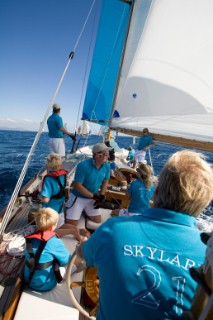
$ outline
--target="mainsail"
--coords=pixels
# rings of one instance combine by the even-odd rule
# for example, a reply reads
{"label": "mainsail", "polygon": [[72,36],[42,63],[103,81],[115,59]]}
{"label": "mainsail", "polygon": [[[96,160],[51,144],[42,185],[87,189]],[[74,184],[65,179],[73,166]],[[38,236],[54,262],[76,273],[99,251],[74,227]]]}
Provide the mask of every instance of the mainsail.
{"label": "mainsail", "polygon": [[[106,27],[102,47],[102,52],[108,51],[108,61],[110,57],[110,44],[112,53],[116,42],[107,41],[114,35],[114,41],[121,37],[124,44],[120,49],[120,59],[114,60],[114,64],[108,64],[107,74],[117,71],[113,81],[103,76],[104,68],[100,60],[98,65],[96,64],[97,54],[96,48],[100,46],[100,40],[98,35],[95,49],[93,62],[90,75],[88,88],[92,103],[88,103],[88,92],[84,105],[90,104],[95,111],[90,119],[94,120],[94,115],[98,116],[98,109],[103,113],[98,119],[106,121],[112,107],[110,123],[111,129],[139,135],[144,127],[148,127],[158,140],[205,149],[213,152],[213,63],[212,59],[213,53],[213,22],[212,18],[213,6],[213,0],[140,0],[132,1],[132,11],[129,26],[121,29],[129,34],[125,43],[124,43],[125,35],[119,36],[120,29],[118,22],[122,20],[124,10],[129,13],[129,4],[114,0],[110,1],[106,0],[103,4],[103,10],[111,15],[112,8],[116,7],[117,18],[113,15],[113,26],[108,27],[101,15],[100,24]],[[100,83],[105,85],[106,90],[94,83],[94,77]],[[95,90],[90,90],[93,85]],[[94,94],[96,89],[99,94]],[[129,20],[126,15],[125,21]],[[116,68],[121,66],[120,71]]]}

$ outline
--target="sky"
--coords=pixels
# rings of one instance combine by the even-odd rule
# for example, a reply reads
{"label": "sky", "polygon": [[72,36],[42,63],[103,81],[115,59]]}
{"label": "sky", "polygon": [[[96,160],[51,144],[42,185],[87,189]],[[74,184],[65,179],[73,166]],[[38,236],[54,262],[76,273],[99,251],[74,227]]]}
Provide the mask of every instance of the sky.
{"label": "sky", "polygon": [[[30,124],[32,120],[39,123],[42,121],[68,61],[69,54],[75,46],[89,12],[94,0],[0,0],[0,41],[1,45],[0,54],[0,119],[6,121],[15,119],[21,121],[26,120]],[[73,128],[78,124],[78,112],[81,117],[82,104],[81,97],[84,92],[83,86],[86,68],[88,61],[91,61],[91,51],[89,54],[89,46],[90,42],[94,43],[94,31],[97,25],[98,17],[97,13],[100,8],[100,0],[96,0],[96,2],[87,24],[84,32],[76,48],[74,58],[70,64],[55,101],[61,105],[61,115],[69,130]],[[89,70],[87,69],[86,78]]]}

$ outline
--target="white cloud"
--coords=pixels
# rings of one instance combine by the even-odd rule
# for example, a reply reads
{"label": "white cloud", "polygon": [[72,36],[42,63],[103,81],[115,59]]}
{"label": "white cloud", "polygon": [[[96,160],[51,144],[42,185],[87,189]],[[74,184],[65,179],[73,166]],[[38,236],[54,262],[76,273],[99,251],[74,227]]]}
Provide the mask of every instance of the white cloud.
{"label": "white cloud", "polygon": [[[40,124],[40,122],[36,122],[28,119],[15,119],[7,118],[0,116],[0,130],[9,130],[28,131],[38,131]],[[44,129],[46,130],[46,126]]]}

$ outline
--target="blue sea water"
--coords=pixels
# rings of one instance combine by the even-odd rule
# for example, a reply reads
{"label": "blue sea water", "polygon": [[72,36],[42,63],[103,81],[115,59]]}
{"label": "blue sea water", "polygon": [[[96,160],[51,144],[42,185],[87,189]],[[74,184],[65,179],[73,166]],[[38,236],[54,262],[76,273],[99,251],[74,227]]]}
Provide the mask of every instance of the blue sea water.
{"label": "blue sea water", "polygon": [[[0,153],[1,157],[0,166],[0,173],[1,177],[0,184],[0,210],[8,203],[12,194],[23,167],[24,164],[29,152],[36,135],[36,132],[17,131],[12,131],[0,130]],[[31,162],[24,180],[23,185],[38,173],[38,172],[45,164],[45,159],[49,152],[48,145],[48,134],[44,132],[41,136],[38,143],[34,154],[33,154]],[[155,147],[151,148],[151,158],[155,173],[157,176],[170,155],[178,150],[184,149],[180,147],[158,142]],[[91,145],[102,141],[102,137],[95,135],[90,135],[87,140],[79,136],[76,143],[81,148],[86,142],[86,145]],[[116,141],[121,148],[126,148],[133,143],[132,137],[126,136],[117,136]],[[72,140],[66,136],[65,138],[66,152],[69,153],[72,147]],[[213,153],[203,152],[207,157],[207,161],[213,164]],[[208,215],[213,215],[213,206],[211,206],[204,212]],[[149,162],[149,157],[147,156],[148,164]]]}

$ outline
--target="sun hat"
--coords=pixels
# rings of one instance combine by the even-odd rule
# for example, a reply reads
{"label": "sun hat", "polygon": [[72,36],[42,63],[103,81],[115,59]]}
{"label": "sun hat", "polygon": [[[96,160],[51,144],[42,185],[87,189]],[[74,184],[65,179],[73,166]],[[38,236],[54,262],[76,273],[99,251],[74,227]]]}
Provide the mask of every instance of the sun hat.
{"label": "sun hat", "polygon": [[52,109],[53,107],[53,111],[56,111],[61,109],[60,105],[57,103],[53,104],[53,105]]}
{"label": "sun hat", "polygon": [[111,147],[107,147],[105,143],[96,143],[98,144],[94,145],[92,150],[93,154],[98,153],[96,152],[109,151],[113,149]]}

